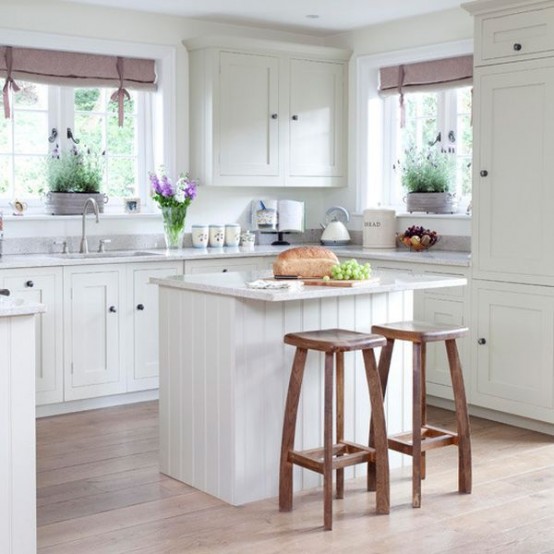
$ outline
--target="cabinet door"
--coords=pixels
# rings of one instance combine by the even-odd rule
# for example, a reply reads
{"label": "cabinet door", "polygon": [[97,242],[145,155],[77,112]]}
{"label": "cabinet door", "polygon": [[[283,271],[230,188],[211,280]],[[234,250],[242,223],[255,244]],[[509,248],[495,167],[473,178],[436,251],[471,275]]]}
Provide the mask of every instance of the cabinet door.
{"label": "cabinet door", "polygon": [[474,352],[474,371],[472,403],[513,414],[553,423],[554,419],[554,313],[554,294],[545,287],[496,283],[474,280],[473,285],[473,325],[475,333]]}
{"label": "cabinet door", "polygon": [[94,397],[125,392],[125,377],[123,366],[121,303],[121,296],[124,286],[124,267],[113,266],[109,269],[86,267],[65,269],[65,308],[64,312],[65,332],[65,350],[66,370],[65,399],[70,400]]}
{"label": "cabinet door", "polygon": [[218,150],[215,154],[219,167],[216,173],[222,177],[245,176],[279,176],[279,93],[279,59],[271,56],[223,52],[220,55],[220,75],[218,120],[215,121],[214,135]]}
{"label": "cabinet door", "polygon": [[473,195],[474,201],[473,231],[474,276],[480,278],[504,279],[530,283],[552,284],[554,280],[554,251],[552,244],[551,208],[554,204],[554,188],[551,183],[554,172],[554,101],[554,64],[546,61],[515,63],[492,68],[484,68],[476,72],[476,122],[475,133],[476,151]]}
{"label": "cabinet door", "polygon": [[127,288],[130,295],[128,306],[129,315],[128,338],[126,342],[129,358],[129,370],[127,374],[127,391],[136,391],[158,388],[159,362],[158,287],[149,282],[151,277],[162,278],[182,273],[182,262],[151,265],[147,264],[128,265]]}
{"label": "cabinet door", "polygon": [[[344,141],[343,127],[344,121],[344,80],[345,64],[295,59],[290,61],[290,103],[289,126],[290,145],[289,150],[289,174],[290,178],[306,176],[316,177],[335,177],[343,175],[344,169],[343,157]],[[314,179],[314,185],[321,186],[321,182]]]}
{"label": "cabinet door", "polygon": [[47,311],[35,317],[35,335],[36,401],[37,405],[59,402],[63,400],[63,365],[62,351],[63,347],[62,301],[62,268],[33,268],[25,269],[3,270],[3,286],[11,291],[12,296],[16,298],[22,298],[30,302],[38,302],[46,305]]}

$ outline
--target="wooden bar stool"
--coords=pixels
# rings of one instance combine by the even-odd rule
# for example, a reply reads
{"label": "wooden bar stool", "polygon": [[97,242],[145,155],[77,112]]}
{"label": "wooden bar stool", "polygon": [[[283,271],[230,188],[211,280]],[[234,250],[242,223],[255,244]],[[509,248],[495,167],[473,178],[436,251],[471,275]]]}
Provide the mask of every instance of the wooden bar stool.
{"label": "wooden bar stool", "polygon": [[[324,489],[324,529],[332,530],[332,471],[337,471],[337,498],[344,498],[344,468],[358,463],[371,463],[374,470],[377,512],[388,515],[390,503],[387,439],[381,387],[373,348],[385,346],[386,340],[381,336],[339,329],[323,330],[285,334],[284,343],[296,346],[289,384],[284,417],[280,465],[279,500],[280,511],[292,511],[293,487],[293,464],[315,471],[323,475]],[[300,451],[294,451],[294,443],[299,399],[308,349],[325,353],[324,376],[324,444],[322,448]],[[344,440],[344,352],[362,350],[371,406],[374,433],[372,437],[374,446],[362,445]],[[333,404],[334,358],[336,354],[336,442],[333,444]]]}
{"label": "wooden bar stool", "polygon": [[[412,474],[412,507],[421,507],[421,479],[425,477],[425,452],[432,449],[452,445],[458,446],[458,489],[460,493],[471,493],[472,481],[470,429],[462,370],[455,340],[467,334],[468,328],[427,323],[418,321],[405,321],[372,326],[372,332],[381,334],[387,338],[387,345],[381,352],[379,363],[379,370],[383,395],[385,395],[393,349],[395,340],[410,341],[413,345],[413,400],[412,431],[388,437],[388,447],[392,450],[413,456]],[[427,424],[426,411],[425,363],[426,357],[426,343],[445,341],[455,404],[457,433]],[[370,464],[368,470],[368,488],[375,491],[375,469]],[[370,432],[370,444],[372,444],[372,436]]]}

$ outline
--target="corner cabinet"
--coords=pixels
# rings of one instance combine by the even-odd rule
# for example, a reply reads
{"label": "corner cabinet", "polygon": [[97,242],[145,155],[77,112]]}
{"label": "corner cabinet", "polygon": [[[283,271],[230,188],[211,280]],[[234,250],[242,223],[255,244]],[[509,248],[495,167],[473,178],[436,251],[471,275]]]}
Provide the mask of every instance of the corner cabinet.
{"label": "corner cabinet", "polygon": [[125,330],[127,336],[125,341],[127,352],[127,392],[159,388],[159,357],[158,286],[150,283],[150,277],[162,278],[182,273],[183,269],[183,262],[164,262],[163,264],[146,262],[127,265],[127,287],[126,317],[127,323]]}
{"label": "corner cabinet", "polygon": [[347,151],[347,61],[351,52],[339,49],[257,41],[202,39],[196,39],[184,42],[190,53],[191,172],[205,185],[230,186],[296,186],[337,187],[346,185]]}

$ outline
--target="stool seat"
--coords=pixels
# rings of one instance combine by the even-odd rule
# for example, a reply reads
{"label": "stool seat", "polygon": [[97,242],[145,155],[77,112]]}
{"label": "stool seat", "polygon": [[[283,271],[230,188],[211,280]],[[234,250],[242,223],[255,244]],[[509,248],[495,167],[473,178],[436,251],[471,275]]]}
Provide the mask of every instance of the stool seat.
{"label": "stool seat", "polygon": [[341,329],[328,329],[326,330],[319,330],[285,334],[284,339],[285,343],[296,347],[325,352],[344,352],[368,349],[385,346],[386,340],[383,336]]}
{"label": "stool seat", "polygon": [[468,327],[455,326],[443,324],[438,324],[421,321],[402,321],[398,322],[376,325],[372,325],[372,332],[380,334],[390,339],[402,340],[421,343],[428,342],[435,342],[461,338],[468,334]]}
{"label": "stool seat", "polygon": [[[333,472],[336,472],[336,498],[344,498],[344,468],[361,463],[367,463],[371,468],[376,496],[376,513],[389,514],[390,508],[388,449],[382,390],[373,348],[387,345],[387,339],[379,335],[334,328],[330,329],[285,334],[285,343],[296,347],[289,383],[284,416],[280,466],[279,491],[279,507],[281,511],[290,511],[292,507],[293,485],[293,464],[323,474],[324,528],[329,531],[332,527],[332,504]],[[294,450],[297,412],[308,350],[325,353],[324,372],[323,447],[306,450]],[[374,432],[370,443],[364,445],[344,440],[344,353],[358,350],[362,352],[371,406],[371,425]],[[336,396],[335,440],[333,442],[333,391]],[[336,374],[336,387],[334,382]]]}
{"label": "stool seat", "polygon": [[[426,470],[426,451],[454,444],[458,449],[458,490],[462,493],[470,493],[472,485],[470,432],[469,419],[462,371],[455,339],[467,336],[468,327],[418,321],[401,321],[372,326],[372,332],[385,336],[388,344],[382,349],[378,367],[381,381],[383,395],[385,395],[395,340],[410,341],[413,346],[412,381],[412,431],[388,437],[388,449],[412,456],[412,506],[417,508],[421,506],[421,480],[425,478]],[[444,342],[446,349],[454,399],[456,416],[456,432],[451,431],[428,425],[426,418],[426,345],[433,342]],[[374,468],[369,464],[368,481],[371,489],[374,485]]]}

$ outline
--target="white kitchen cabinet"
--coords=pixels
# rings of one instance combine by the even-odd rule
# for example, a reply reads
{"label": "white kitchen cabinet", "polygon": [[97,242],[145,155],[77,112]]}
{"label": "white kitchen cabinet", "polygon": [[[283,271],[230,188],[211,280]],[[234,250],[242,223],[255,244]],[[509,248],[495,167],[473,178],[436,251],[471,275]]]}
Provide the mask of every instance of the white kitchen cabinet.
{"label": "white kitchen cabinet", "polygon": [[549,423],[554,423],[554,254],[552,247],[551,209],[554,199],[552,176],[554,172],[554,130],[551,124],[554,118],[554,1],[521,1],[489,0],[464,5],[475,16],[474,135],[474,162],[472,237],[473,270],[472,289],[472,349],[473,371],[471,402],[488,409]]}
{"label": "white kitchen cabinet", "polygon": [[124,302],[125,266],[117,264],[112,265],[74,266],[64,268],[64,354],[65,400],[75,400],[125,392],[126,388],[124,337],[123,333],[122,306]]}
{"label": "white kitchen cabinet", "polygon": [[224,41],[212,39],[195,39],[185,42],[190,54],[191,171],[204,185],[233,186],[304,186],[333,187],[346,185],[346,146],[347,142],[346,113],[347,61],[351,52],[337,49],[245,40]]}
{"label": "white kitchen cabinet", "polygon": [[551,124],[554,119],[554,58],[479,68],[475,71],[474,90],[474,126],[475,134],[472,253],[475,278],[508,280],[529,283],[554,284],[554,250],[552,246],[552,226],[551,207],[554,203],[554,188],[551,181],[554,174],[554,128]]}
{"label": "white kitchen cabinet", "polygon": [[258,270],[271,269],[274,257],[249,257],[247,258],[223,258],[208,260],[189,260],[185,261],[185,274],[202,273],[207,273],[239,271],[254,271]]}
{"label": "white kitchen cabinet", "polygon": [[[470,308],[470,286],[454,287],[414,291],[414,319],[443,324],[466,326],[470,326],[471,313]],[[426,371],[426,391],[428,395],[449,400],[453,399],[450,374],[446,351],[443,343],[428,343],[427,348]],[[359,263],[370,262],[373,271],[377,274],[381,270],[402,270],[415,274],[446,275],[469,278],[469,268],[444,266],[407,262],[400,262],[358,258]],[[471,401],[470,340],[469,335],[457,341],[468,401]],[[350,258],[338,258],[342,261]]]}
{"label": "white kitchen cabinet", "polygon": [[554,288],[497,282],[475,281],[473,288],[473,322],[474,332],[473,369],[473,389],[471,393],[471,402],[476,405],[554,424]]}
{"label": "white kitchen cabinet", "polygon": [[62,269],[58,267],[43,267],[45,268],[3,269],[0,281],[2,287],[10,290],[12,298],[21,298],[28,302],[39,303],[46,305],[47,309],[45,313],[38,314],[35,318],[35,339],[36,401],[37,405],[59,402],[63,401],[63,362],[62,275]]}
{"label": "white kitchen cabinet", "polygon": [[151,276],[160,278],[183,273],[183,262],[148,262],[148,263],[127,264],[127,297],[123,324],[127,335],[125,342],[126,356],[128,365],[127,376],[127,392],[158,388],[159,367],[158,302],[158,286],[149,283]]}

